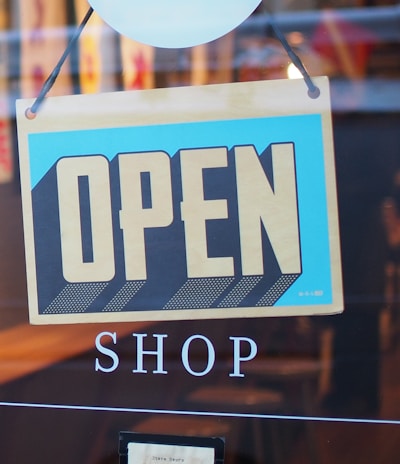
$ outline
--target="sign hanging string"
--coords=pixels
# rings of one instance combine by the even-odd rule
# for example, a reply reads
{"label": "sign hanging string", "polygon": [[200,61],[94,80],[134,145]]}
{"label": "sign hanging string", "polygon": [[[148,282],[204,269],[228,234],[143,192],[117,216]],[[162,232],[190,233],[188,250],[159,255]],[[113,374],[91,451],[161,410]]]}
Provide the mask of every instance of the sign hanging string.
{"label": "sign hanging string", "polygon": [[262,8],[265,13],[269,16],[271,26],[273,31],[277,38],[281,43],[293,64],[294,64],[301,74],[308,88],[308,93],[309,97],[314,99],[319,97],[320,91],[318,87],[314,83],[306,69],[301,59],[295,52],[287,40],[285,36],[279,28],[274,20],[272,13],[269,10],[266,4],[266,0],[262,0]]}
{"label": "sign hanging string", "polygon": [[[71,38],[64,52],[53,70],[44,83],[37,97],[31,107],[26,110],[25,114],[28,119],[34,119],[47,94],[53,86],[58,76],[65,61],[69,55],[73,47],[79,38],[82,32],[94,11],[92,7],[89,7],[88,11]],[[310,98],[318,98],[320,94],[319,88],[315,85],[307,71],[299,56],[295,53],[293,49],[282,32],[274,21],[271,14],[268,10],[264,0],[262,3],[264,11],[270,16],[271,26],[276,36],[281,43],[293,64],[298,68],[308,88],[308,94]]]}
{"label": "sign hanging string", "polygon": [[65,61],[71,52],[73,47],[79,38],[82,32],[89,20],[94,11],[92,7],[90,7],[82,21],[75,31],[68,44],[64,52],[58,62],[49,76],[44,83],[36,99],[30,108],[27,109],[25,114],[28,119],[34,119],[47,94],[53,86],[58,76]]}

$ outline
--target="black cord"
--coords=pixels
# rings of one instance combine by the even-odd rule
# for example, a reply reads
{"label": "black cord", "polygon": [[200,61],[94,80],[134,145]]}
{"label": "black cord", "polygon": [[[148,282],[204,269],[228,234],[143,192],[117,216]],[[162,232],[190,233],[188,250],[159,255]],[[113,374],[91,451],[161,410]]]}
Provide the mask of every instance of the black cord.
{"label": "black cord", "polygon": [[[61,68],[72,49],[75,43],[79,38],[83,30],[90,18],[93,12],[93,8],[89,7],[88,11],[80,24],[77,28],[60,59],[49,76],[44,83],[39,94],[31,107],[26,110],[26,115],[29,119],[33,119],[36,115],[47,94],[54,84],[61,70]],[[300,58],[296,54],[286,39],[284,35],[275,23],[265,4],[265,0],[262,0],[264,11],[271,17],[271,26],[276,36],[281,43],[294,65],[298,68],[303,77],[308,88],[308,93],[311,98],[317,98],[320,94],[320,90],[313,82],[310,76],[304,66]]]}
{"label": "black cord", "polygon": [[94,10],[90,7],[82,21],[75,31],[68,44],[63,54],[51,73],[44,83],[39,94],[34,102],[31,107],[26,110],[26,115],[29,119],[33,119],[36,115],[41,105],[47,94],[51,89],[61,70],[61,68],[71,51],[73,46],[80,36],[83,30],[90,18]]}
{"label": "black cord", "polygon": [[270,23],[275,35],[280,42],[284,48],[290,59],[300,72],[308,88],[308,95],[312,98],[318,98],[320,94],[319,88],[315,85],[307,71],[299,56],[295,53],[293,49],[288,42],[285,36],[279,28],[275,22],[272,15],[267,8],[265,0],[262,0],[264,12],[268,14],[270,18]]}

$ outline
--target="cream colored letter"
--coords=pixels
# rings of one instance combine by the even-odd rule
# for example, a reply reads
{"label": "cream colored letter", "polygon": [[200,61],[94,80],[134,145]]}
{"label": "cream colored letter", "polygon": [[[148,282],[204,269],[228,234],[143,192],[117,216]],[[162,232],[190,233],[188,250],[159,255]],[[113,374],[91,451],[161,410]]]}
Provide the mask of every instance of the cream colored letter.
{"label": "cream colored letter", "polygon": [[282,273],[301,273],[301,267],[295,170],[294,153],[294,148],[292,143],[272,144],[273,190],[269,183],[254,147],[250,146],[241,146],[235,147],[235,154],[237,185],[242,267],[242,275],[264,275],[261,223],[264,226],[270,241]]}
{"label": "cream colored letter", "polygon": [[181,213],[183,222],[184,220],[188,278],[203,277],[234,276],[233,257],[208,257],[207,246],[206,220],[217,219],[224,219],[228,218],[227,203],[226,199],[210,200],[204,200],[203,169],[208,168],[227,167],[227,148],[209,148],[206,149],[181,150],[181,167],[183,200],[181,204]]}
{"label": "cream colored letter", "polygon": [[[110,191],[109,166],[108,161],[104,156],[88,156],[64,158],[59,160],[56,167],[58,190],[62,261],[63,277],[70,282],[91,282],[110,281],[114,276],[115,271],[114,256],[114,249]],[[84,262],[82,243],[81,214],[79,191],[79,177],[88,177],[91,227],[92,238],[93,260],[89,262]]]}
{"label": "cream colored letter", "polygon": [[[170,159],[167,153],[159,151],[159,152],[123,154],[118,156],[120,177],[121,201],[120,224],[123,231],[126,280],[143,280],[147,278],[144,228],[165,227],[171,224],[173,217],[172,195],[170,165]],[[143,202],[141,173],[150,173],[151,207],[145,208]]]}

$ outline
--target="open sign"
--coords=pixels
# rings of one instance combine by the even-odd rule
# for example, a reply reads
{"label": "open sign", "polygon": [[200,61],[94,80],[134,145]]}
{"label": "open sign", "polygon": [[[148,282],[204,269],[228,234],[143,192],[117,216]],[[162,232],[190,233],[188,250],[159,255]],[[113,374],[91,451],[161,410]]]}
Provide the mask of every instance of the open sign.
{"label": "open sign", "polygon": [[[51,99],[35,121],[19,118],[19,129],[31,321],[38,323],[119,320],[242,317],[339,312],[342,308],[332,141],[329,117],[329,95],[325,80],[321,79],[322,97],[312,101],[297,82],[267,82],[109,94],[94,96],[59,97]],[[276,86],[286,85],[293,94],[291,114],[265,110],[265,101],[276,102]],[[18,107],[21,114],[29,102],[20,100]]]}

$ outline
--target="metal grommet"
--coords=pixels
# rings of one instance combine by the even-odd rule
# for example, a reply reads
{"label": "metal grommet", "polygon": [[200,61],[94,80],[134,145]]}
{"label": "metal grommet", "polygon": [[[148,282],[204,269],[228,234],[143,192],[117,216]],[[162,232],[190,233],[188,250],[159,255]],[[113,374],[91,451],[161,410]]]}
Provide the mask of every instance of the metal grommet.
{"label": "metal grommet", "polygon": [[320,90],[319,88],[315,86],[314,89],[309,89],[308,92],[308,96],[313,99],[317,99],[320,95]]}
{"label": "metal grommet", "polygon": [[31,107],[30,107],[25,110],[25,116],[28,120],[32,120],[36,118],[37,113],[36,113],[31,110]]}

